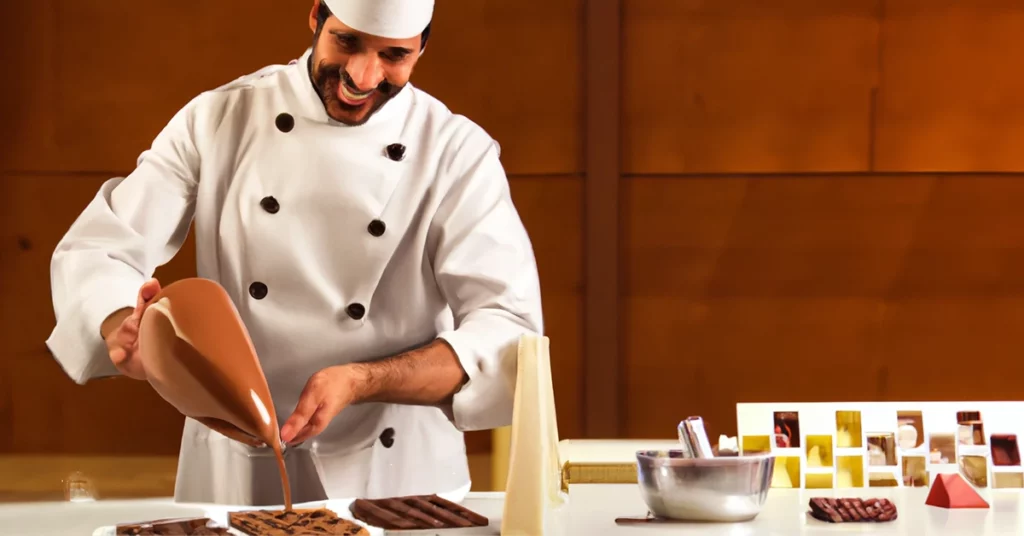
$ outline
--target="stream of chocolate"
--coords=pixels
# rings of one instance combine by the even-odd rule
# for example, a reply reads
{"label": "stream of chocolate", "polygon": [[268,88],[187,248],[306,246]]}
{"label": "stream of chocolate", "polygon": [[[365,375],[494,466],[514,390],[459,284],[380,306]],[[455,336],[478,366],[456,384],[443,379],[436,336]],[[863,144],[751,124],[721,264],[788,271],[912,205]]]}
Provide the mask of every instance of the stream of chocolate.
{"label": "stream of chocolate", "polygon": [[206,279],[192,278],[178,281],[166,287],[152,300],[141,321],[139,335],[139,354],[143,360],[149,382],[158,393],[181,413],[232,439],[254,447],[268,447],[273,450],[278,463],[286,510],[292,510],[291,491],[280,438],[280,429],[266,379],[250,338],[229,296],[219,284]]}
{"label": "stream of chocolate", "polygon": [[282,450],[280,446],[275,446],[274,449],[277,460],[282,482],[282,487],[285,501],[285,509],[289,511],[293,510],[290,488],[290,484],[284,459]]}

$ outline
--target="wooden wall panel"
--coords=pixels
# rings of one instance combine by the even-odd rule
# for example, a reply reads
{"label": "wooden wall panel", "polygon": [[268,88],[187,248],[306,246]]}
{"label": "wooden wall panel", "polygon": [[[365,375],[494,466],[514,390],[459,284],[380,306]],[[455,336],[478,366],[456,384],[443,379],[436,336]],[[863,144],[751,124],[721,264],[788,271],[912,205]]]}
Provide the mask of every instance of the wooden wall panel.
{"label": "wooden wall panel", "polygon": [[38,351],[13,357],[8,364],[11,376],[13,403],[10,453],[101,455],[176,455],[179,449],[183,419],[172,407],[161,399],[147,384],[122,378],[95,381],[85,386],[75,386],[46,351]]}
{"label": "wooden wall panel", "polygon": [[[145,384],[122,379],[97,381],[83,387],[72,384],[43,346],[54,322],[50,293],[49,262],[55,245],[106,177],[95,175],[21,175],[2,177],[3,199],[0,214],[0,300],[0,338],[6,341],[3,364],[0,368],[0,427],[11,432],[0,437],[0,452],[103,454],[174,454],[178,450],[182,418]],[[514,198],[534,242],[541,274],[548,336],[552,337],[553,367],[561,432],[565,437],[578,437],[580,430],[579,390],[576,384],[581,373],[581,179],[577,177],[532,177],[511,179]],[[191,236],[177,256],[155,274],[164,284],[195,275],[195,243]],[[467,442],[470,452],[486,452],[490,446],[489,432],[468,434]],[[145,441],[125,440],[144,436]]]}
{"label": "wooden wall panel", "polygon": [[886,309],[879,360],[889,366],[885,380],[892,399],[907,393],[926,399],[972,399],[1017,400],[1024,396],[1024,360],[1019,359],[1024,347],[1024,277],[1024,219],[1020,207],[1024,205],[1024,180],[1021,176],[981,176],[945,177],[933,180],[927,203],[922,209],[902,267],[894,281]]}
{"label": "wooden wall panel", "polygon": [[582,123],[582,0],[550,0],[543,5],[519,0],[442,0],[437,2],[432,41],[413,78],[415,84],[443,100],[454,112],[466,115],[488,130],[502,146],[502,158],[509,172],[517,175],[566,174],[579,173],[583,171]]}
{"label": "wooden wall panel", "polygon": [[[214,88],[271,63],[286,63],[301,54],[312,43],[306,16],[312,3],[258,0],[244,4],[195,0],[161,0],[139,3],[68,0],[41,0],[3,8],[12,15],[3,26],[11,29],[4,42],[36,53],[12,55],[7,71],[19,73],[18,84],[5,86],[2,95],[9,118],[4,136],[3,170],[108,171],[128,168],[178,109],[200,92]],[[530,5],[512,0],[448,0],[438,3],[434,35],[430,48],[412,79],[457,111],[480,123],[502,144],[509,173],[526,174],[581,172],[580,119],[579,0],[551,1],[541,19]]]}
{"label": "wooden wall panel", "polygon": [[[931,399],[1016,399],[1024,392],[1019,380],[1024,368],[1017,357],[1024,349],[1024,339],[1015,326],[1024,315],[1024,286],[1019,282],[1024,263],[1024,226],[1018,208],[1024,200],[1024,184],[1017,177],[949,176],[812,176],[796,178],[703,177],[627,180],[623,237],[628,319],[625,323],[629,437],[670,437],[681,414],[704,414],[714,435],[735,432],[735,402],[780,401]],[[970,365],[981,360],[1001,367]]]}
{"label": "wooden wall panel", "polygon": [[[36,354],[46,351],[44,343],[53,327],[54,320],[50,289],[49,263],[56,244],[92,198],[107,177],[91,174],[81,175],[3,175],[1,181],[3,195],[0,232],[3,264],[0,268],[0,292],[5,305],[0,313],[6,342],[6,350],[16,355]],[[158,279],[166,283],[195,274],[194,243],[191,236],[177,257],[157,272]]]}
{"label": "wooden wall panel", "polygon": [[1024,154],[1019,150],[1024,138],[1024,80],[1019,67],[1024,60],[1024,5],[1014,0],[990,0],[971,2],[948,0],[887,0],[885,4],[881,61],[882,68],[877,117],[877,169],[884,171],[1024,171]]}
{"label": "wooden wall panel", "polygon": [[17,15],[19,47],[38,53],[17,55],[13,68],[23,74],[18,83],[5,90],[5,100],[19,103],[14,121],[18,135],[8,155],[8,167],[19,170],[74,171],[109,171],[129,168],[176,111],[201,91],[212,89],[267,64],[286,62],[300,54],[312,42],[306,18],[310,3],[258,0],[242,6],[234,3],[193,0],[163,0],[139,3],[62,0],[42,0],[24,5]]}
{"label": "wooden wall panel", "polygon": [[623,100],[623,170],[628,174],[867,171],[870,151],[871,92],[877,83],[878,0],[788,0],[780,3],[751,0],[698,1],[632,0],[624,1]]}

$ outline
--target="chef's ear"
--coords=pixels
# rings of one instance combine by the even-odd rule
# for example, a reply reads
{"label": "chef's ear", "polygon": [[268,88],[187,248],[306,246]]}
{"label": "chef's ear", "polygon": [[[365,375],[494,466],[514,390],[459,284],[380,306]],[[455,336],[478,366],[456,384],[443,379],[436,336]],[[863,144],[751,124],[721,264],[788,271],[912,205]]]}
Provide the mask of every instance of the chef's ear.
{"label": "chef's ear", "polygon": [[310,30],[316,35],[332,14],[329,8],[319,0],[314,0],[311,9],[309,19]]}
{"label": "chef's ear", "polygon": [[432,23],[428,23],[428,24],[421,34],[421,49],[418,56],[422,56],[425,53],[430,36]]}
{"label": "chef's ear", "polygon": [[310,30],[315,34],[317,26],[317,16],[319,9],[320,0],[313,0],[312,7],[309,16],[309,22]]}

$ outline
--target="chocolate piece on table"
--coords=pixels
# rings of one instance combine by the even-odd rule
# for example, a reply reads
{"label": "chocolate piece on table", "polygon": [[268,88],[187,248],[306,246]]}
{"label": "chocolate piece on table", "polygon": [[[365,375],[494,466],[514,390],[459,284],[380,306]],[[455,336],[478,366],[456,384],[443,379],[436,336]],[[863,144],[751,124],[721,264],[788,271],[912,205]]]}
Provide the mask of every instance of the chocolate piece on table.
{"label": "chocolate piece on table", "polygon": [[280,536],[306,534],[321,534],[327,536],[369,536],[369,532],[364,527],[345,519],[340,518],[333,512],[325,508],[319,509],[269,511],[265,510],[235,512],[229,513],[229,521],[232,528],[242,532],[248,536]]}
{"label": "chocolate piece on table", "polygon": [[448,526],[460,528],[472,527],[474,524],[468,520],[456,514],[443,509],[421,497],[414,497],[404,500],[405,503],[416,507],[423,511],[429,515],[442,521]]}
{"label": "chocolate piece on table", "polygon": [[405,518],[414,522],[419,521],[427,527],[434,528],[444,528],[445,524],[440,520],[433,518],[420,510],[397,499],[383,499],[379,503],[389,510],[405,516]]}
{"label": "chocolate piece on table", "polygon": [[813,516],[821,520],[835,523],[839,523],[843,522],[843,518],[828,500],[820,498],[811,498],[810,503],[811,511]]}
{"label": "chocolate piece on table", "polygon": [[881,499],[873,498],[869,499],[849,498],[836,499],[830,498],[812,498],[809,502],[812,517],[819,520],[833,523],[854,522],[885,522],[894,520],[898,517],[895,505],[887,499]]}
{"label": "chocolate piece on table", "polygon": [[490,523],[487,518],[468,509],[463,506],[443,498],[437,495],[432,495],[425,498],[435,504],[460,515],[471,522],[476,526],[486,526]]}
{"label": "chocolate piece on table", "polygon": [[386,500],[371,501],[362,499],[358,499],[352,503],[350,510],[356,518],[376,527],[404,530],[429,527],[418,519],[410,519],[395,511],[388,509]]}
{"label": "chocolate piece on table", "polygon": [[436,495],[423,495],[371,500],[358,498],[349,508],[356,518],[370,525],[388,530],[442,529],[447,528],[463,528],[489,525],[488,518],[455,503],[444,499]]}

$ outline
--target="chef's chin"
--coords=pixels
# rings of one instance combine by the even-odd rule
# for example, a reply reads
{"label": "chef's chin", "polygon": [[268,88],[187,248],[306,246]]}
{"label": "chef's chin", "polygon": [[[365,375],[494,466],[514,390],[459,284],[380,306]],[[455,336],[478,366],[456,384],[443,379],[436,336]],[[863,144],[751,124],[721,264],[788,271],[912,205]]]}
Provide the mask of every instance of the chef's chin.
{"label": "chef's chin", "polygon": [[378,90],[362,104],[354,105],[343,102],[337,95],[339,89],[337,77],[326,77],[318,82],[318,91],[324,104],[325,110],[330,118],[343,124],[351,126],[358,126],[367,122],[393,95],[386,94]]}

